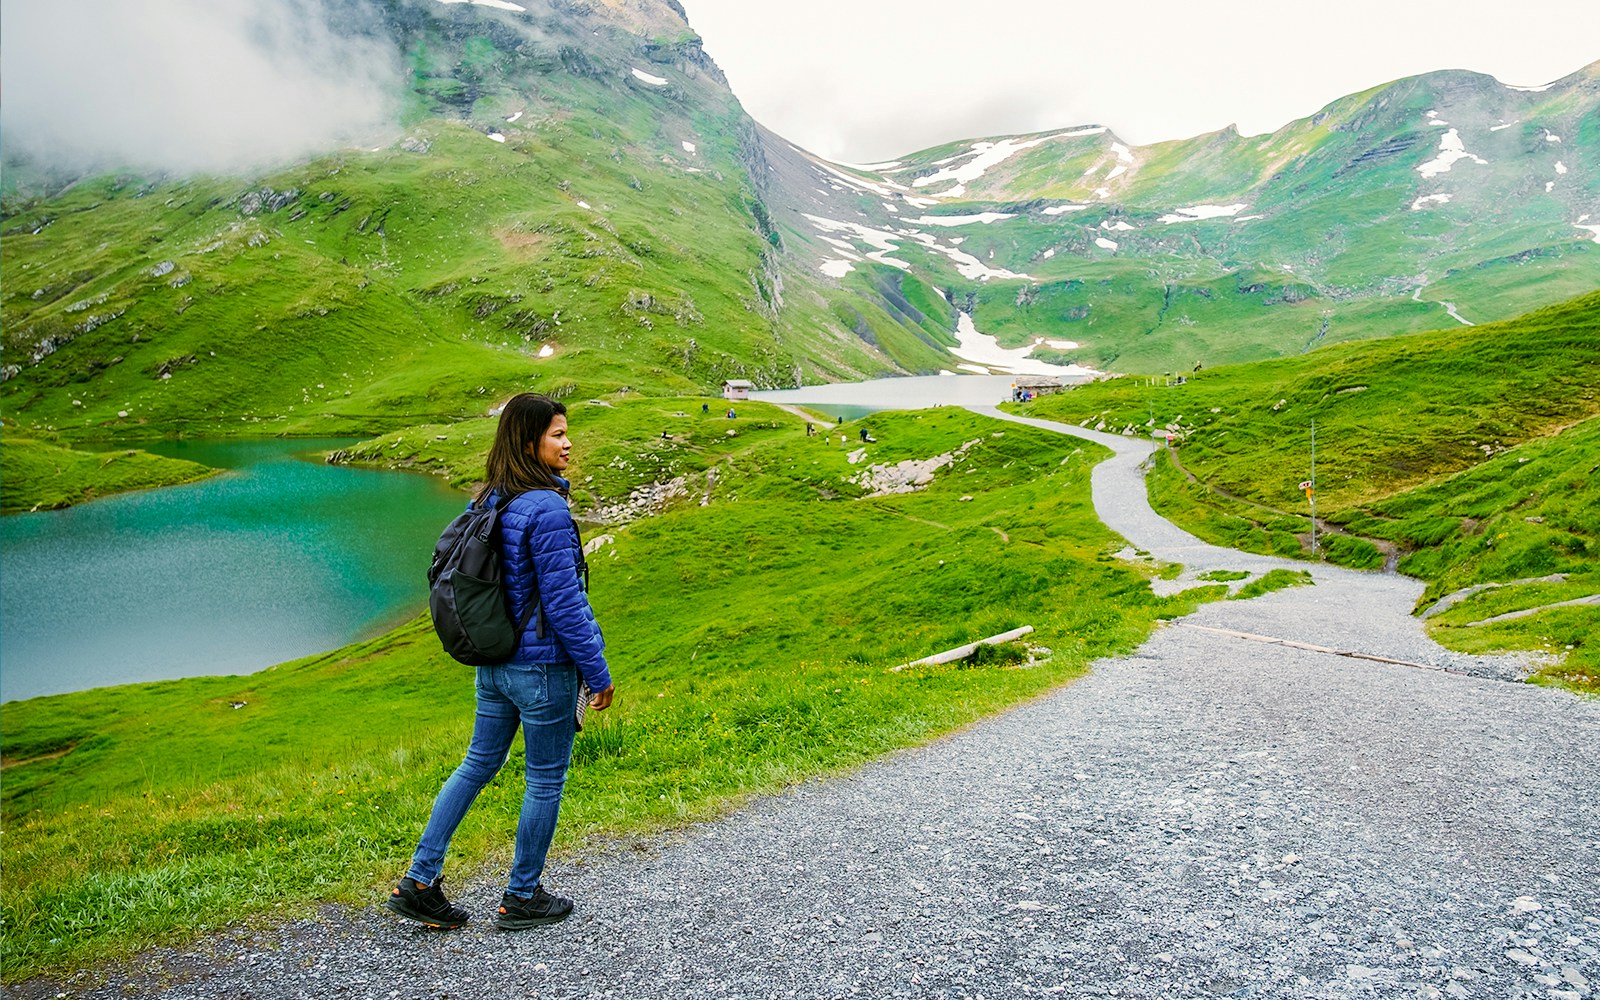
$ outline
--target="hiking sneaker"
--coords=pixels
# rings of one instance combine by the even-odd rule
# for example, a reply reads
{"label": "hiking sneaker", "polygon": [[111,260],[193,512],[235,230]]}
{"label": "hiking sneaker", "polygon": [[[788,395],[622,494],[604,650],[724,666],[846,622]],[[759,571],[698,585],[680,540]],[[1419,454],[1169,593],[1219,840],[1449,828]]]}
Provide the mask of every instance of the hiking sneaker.
{"label": "hiking sneaker", "polygon": [[428,926],[444,929],[458,928],[469,920],[469,912],[449,902],[443,893],[440,879],[425,888],[418,888],[418,883],[407,876],[394,888],[386,901],[386,906],[392,911],[406,918]]}
{"label": "hiking sneaker", "polygon": [[495,917],[495,926],[502,930],[519,930],[561,921],[572,912],[573,904],[571,900],[548,893],[542,885],[536,887],[531,897],[525,898],[508,892],[504,894],[501,905]]}

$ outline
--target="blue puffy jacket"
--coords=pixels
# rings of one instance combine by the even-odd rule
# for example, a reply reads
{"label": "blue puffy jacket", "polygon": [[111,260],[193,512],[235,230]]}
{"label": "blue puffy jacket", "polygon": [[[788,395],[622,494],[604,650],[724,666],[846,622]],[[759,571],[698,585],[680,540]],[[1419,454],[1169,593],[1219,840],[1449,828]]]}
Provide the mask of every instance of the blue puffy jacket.
{"label": "blue puffy jacket", "polygon": [[529,616],[511,663],[576,664],[591,690],[602,691],[612,684],[603,651],[605,642],[588,600],[580,571],[582,556],[578,532],[565,497],[553,490],[533,490],[514,497],[500,514],[502,571],[513,620],[521,621],[536,593],[542,609],[543,626],[538,612]]}

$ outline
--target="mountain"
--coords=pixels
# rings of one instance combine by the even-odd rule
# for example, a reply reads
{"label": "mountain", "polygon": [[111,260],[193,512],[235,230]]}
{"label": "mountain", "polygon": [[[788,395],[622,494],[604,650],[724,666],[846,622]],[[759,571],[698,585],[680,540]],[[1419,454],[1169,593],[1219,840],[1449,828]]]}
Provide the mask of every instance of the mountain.
{"label": "mountain", "polygon": [[870,298],[890,284],[927,283],[944,290],[986,330],[1010,345],[1045,340],[1037,354],[1129,371],[1158,371],[1295,353],[1324,343],[1505,318],[1600,286],[1600,62],[1543,88],[1510,88],[1485,75],[1453,71],[1408,78],[1340,100],[1267,136],[1244,137],[1231,130],[1138,148],[1095,125],[947,144],[887,163],[855,168],[826,163],[767,136],[785,163],[784,236],[809,250],[815,270]]}
{"label": "mountain", "polygon": [[1038,356],[1136,372],[1292,353],[1320,343],[1509,315],[1600,285],[1600,188],[1600,70],[1593,66],[1536,93],[1510,89],[1474,73],[1432,73],[1347,98],[1270,136],[1245,138],[1231,132],[1132,148],[1098,125],[951,144],[868,169],[825,163],[750,120],[673,0],[370,0],[375,29],[406,61],[405,109],[393,140],[374,149],[347,149],[251,177],[104,175],[59,181],[45,165],[8,161],[0,210],[0,401],[10,422],[73,436],[371,431],[472,415],[529,385],[557,395],[705,392],[731,376],[771,385],[957,369],[962,312],[1009,346],[1039,341]]}

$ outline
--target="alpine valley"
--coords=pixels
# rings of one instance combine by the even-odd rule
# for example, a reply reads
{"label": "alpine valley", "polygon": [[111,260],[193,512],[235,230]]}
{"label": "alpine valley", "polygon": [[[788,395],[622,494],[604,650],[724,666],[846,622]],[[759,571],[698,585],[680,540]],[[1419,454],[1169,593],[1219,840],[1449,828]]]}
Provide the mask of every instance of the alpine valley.
{"label": "alpine valley", "polygon": [[1232,130],[1139,148],[1097,124],[955,142],[868,167],[829,163],[794,146],[748,117],[674,0],[532,0],[519,4],[372,0],[362,29],[395,48],[409,69],[399,122],[379,149],[344,149],[252,176],[64,175],[50,164],[9,158],[3,206],[3,403],[8,426],[75,439],[195,434],[368,433],[473,416],[528,385],[558,396],[701,394],[736,376],[766,388],[890,374],[983,369],[950,353],[976,329],[1045,361],[1140,374],[1297,354],[1323,344],[1508,318],[1600,287],[1600,62],[1533,90],[1465,71],[1432,72],[1346,97],[1269,135],[1245,137]]}

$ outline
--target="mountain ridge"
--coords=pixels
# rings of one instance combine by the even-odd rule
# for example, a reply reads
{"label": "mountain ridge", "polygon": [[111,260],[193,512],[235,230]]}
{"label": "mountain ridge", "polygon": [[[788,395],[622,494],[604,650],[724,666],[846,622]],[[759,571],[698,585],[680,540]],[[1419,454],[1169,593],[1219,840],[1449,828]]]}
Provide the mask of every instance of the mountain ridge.
{"label": "mountain ridge", "polygon": [[0,294],[0,395],[9,416],[42,433],[118,437],[173,433],[364,432],[476,414],[520,386],[567,394],[706,392],[732,376],[769,386],[960,368],[961,313],[1008,348],[1032,344],[1035,359],[1128,371],[1157,371],[1298,352],[1320,344],[1510,315],[1600,286],[1600,231],[1574,227],[1600,220],[1600,63],[1539,89],[1517,90],[1475,73],[1423,74],[1347,96],[1265,137],[1229,130],[1135,148],[1101,125],[949,142],[882,165],[833,165],[751,120],[677,4],[652,0],[531,0],[520,13],[486,4],[375,0],[408,65],[401,135],[376,151],[347,149],[249,178],[108,176],[83,179],[46,196],[10,188],[0,218],[8,282]]}

